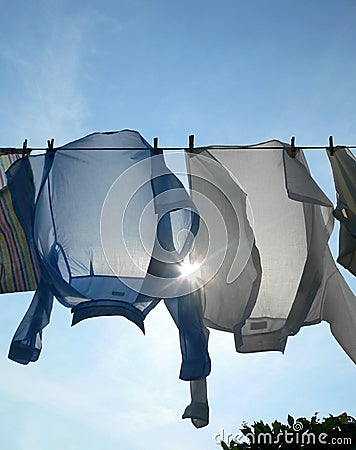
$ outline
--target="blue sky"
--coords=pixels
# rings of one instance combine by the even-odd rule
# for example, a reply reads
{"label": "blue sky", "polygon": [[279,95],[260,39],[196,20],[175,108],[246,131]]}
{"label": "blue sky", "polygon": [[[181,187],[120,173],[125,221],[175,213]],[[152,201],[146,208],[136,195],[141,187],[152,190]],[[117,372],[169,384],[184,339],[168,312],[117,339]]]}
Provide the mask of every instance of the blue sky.
{"label": "blue sky", "polygon": [[[130,128],[138,130],[148,141],[158,135],[162,146],[186,146],[189,134],[196,134],[196,145],[223,144],[252,144],[273,138],[289,142],[293,134],[298,145],[326,145],[332,133],[336,145],[356,145],[355,125],[356,109],[356,5],[354,0],[305,0],[141,1],[135,0],[99,1],[23,1],[2,2],[0,20],[0,146],[18,146],[28,137],[30,146],[44,146],[47,139],[54,137],[57,146],[92,132]],[[70,328],[70,312],[56,303],[50,325],[45,331],[43,352],[37,363],[24,367],[7,360],[7,352],[12,336],[30,301],[32,294],[3,295],[0,301],[0,447],[15,450],[143,449],[168,450],[188,449],[203,450],[218,448],[212,437],[222,429],[236,434],[242,421],[286,419],[287,414],[309,416],[319,410],[320,416],[347,411],[356,417],[355,366],[334,339],[325,323],[305,329],[289,340],[285,355],[274,353],[243,355],[235,353],[232,336],[212,331],[210,346],[213,368],[209,381],[211,419],[208,427],[198,431],[180,417],[188,401],[188,384],[178,379],[180,361],[178,335],[173,323],[163,307],[157,307],[146,320],[146,337],[135,326],[121,318],[92,319]],[[335,197],[329,164],[324,151],[309,151],[307,157],[314,176],[333,202]],[[334,256],[337,251],[337,226],[331,241]],[[356,291],[355,279],[345,274],[350,286]]]}

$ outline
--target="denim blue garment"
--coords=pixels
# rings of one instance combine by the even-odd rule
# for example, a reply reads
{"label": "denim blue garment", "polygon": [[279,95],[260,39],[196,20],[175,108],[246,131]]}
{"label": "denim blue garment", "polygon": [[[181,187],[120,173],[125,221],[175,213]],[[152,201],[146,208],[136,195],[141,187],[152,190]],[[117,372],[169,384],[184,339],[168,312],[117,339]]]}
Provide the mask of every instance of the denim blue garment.
{"label": "denim blue garment", "polygon": [[[36,253],[41,273],[41,281],[30,306],[13,339],[9,354],[9,358],[24,364],[38,359],[42,344],[42,330],[49,323],[54,295],[64,306],[71,308],[73,315],[72,325],[92,316],[123,315],[144,330],[144,320],[149,311],[163,298],[170,304],[189,302],[190,292],[181,292],[181,284],[175,282],[179,272],[179,263],[189,248],[188,238],[181,248],[176,248],[171,228],[171,217],[182,226],[187,226],[192,235],[198,226],[198,218],[188,194],[181,183],[167,168],[161,151],[155,151],[137,132],[125,130],[111,133],[95,133],[42,155],[29,156],[20,160],[8,173],[9,187],[17,215],[26,233],[27,240]],[[190,307],[191,315],[182,310],[178,318],[172,308],[169,309],[179,329],[184,367],[183,374],[184,379],[197,379],[197,370],[191,360],[198,360],[199,377],[206,377],[211,369],[205,334],[199,326],[199,308]],[[29,187],[23,192],[24,184]]]}

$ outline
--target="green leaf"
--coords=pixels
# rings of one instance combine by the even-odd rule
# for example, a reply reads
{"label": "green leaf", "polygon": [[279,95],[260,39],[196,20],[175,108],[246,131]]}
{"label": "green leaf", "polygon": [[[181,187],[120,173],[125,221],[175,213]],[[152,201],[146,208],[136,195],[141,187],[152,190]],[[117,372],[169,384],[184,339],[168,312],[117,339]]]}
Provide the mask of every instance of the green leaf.
{"label": "green leaf", "polygon": [[276,420],[272,423],[272,425],[273,429],[276,434],[277,434],[281,431],[282,425],[281,423]]}
{"label": "green leaf", "polygon": [[294,418],[290,415],[288,413],[287,421],[290,427],[292,427],[294,423]]}
{"label": "green leaf", "polygon": [[337,417],[332,416],[325,419],[322,425],[323,425],[323,430],[327,433],[337,428],[339,421]]}
{"label": "green leaf", "polygon": [[313,424],[314,426],[314,424],[319,422],[319,419],[317,418],[318,412],[315,412],[311,419],[311,424]]}

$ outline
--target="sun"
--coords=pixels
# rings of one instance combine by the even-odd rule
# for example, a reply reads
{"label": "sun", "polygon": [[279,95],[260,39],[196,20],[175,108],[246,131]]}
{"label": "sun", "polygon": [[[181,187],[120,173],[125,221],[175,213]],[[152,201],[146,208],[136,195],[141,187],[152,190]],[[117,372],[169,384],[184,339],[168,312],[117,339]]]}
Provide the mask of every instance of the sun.
{"label": "sun", "polygon": [[186,259],[180,264],[180,268],[181,276],[179,277],[187,277],[192,275],[196,276],[198,274],[193,274],[199,269],[200,265],[198,262],[192,263],[190,261]]}

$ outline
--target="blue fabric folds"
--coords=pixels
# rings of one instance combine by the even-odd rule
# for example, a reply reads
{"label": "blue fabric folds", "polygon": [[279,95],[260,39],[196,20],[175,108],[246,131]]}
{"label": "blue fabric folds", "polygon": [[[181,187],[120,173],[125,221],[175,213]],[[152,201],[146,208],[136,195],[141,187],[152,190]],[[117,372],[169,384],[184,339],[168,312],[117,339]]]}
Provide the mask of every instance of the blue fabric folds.
{"label": "blue fabric folds", "polygon": [[[31,304],[10,345],[9,358],[23,364],[38,360],[42,346],[42,329],[49,324],[54,295],[64,306],[72,309],[73,325],[85,319],[98,316],[123,315],[144,330],[144,318],[160,300],[164,300],[179,330],[183,361],[180,378],[191,380],[204,377],[210,372],[210,361],[207,351],[207,336],[203,327],[199,302],[184,282],[176,281],[180,276],[179,266],[189,250],[192,238],[199,226],[199,219],[189,196],[181,183],[168,169],[161,151],[154,153],[153,148],[135,131],[126,130],[112,133],[95,133],[42,155],[29,156],[21,159],[8,170],[9,187],[16,213],[25,232],[27,240],[37,257],[41,278]],[[178,244],[176,233],[183,231],[185,239]]]}

